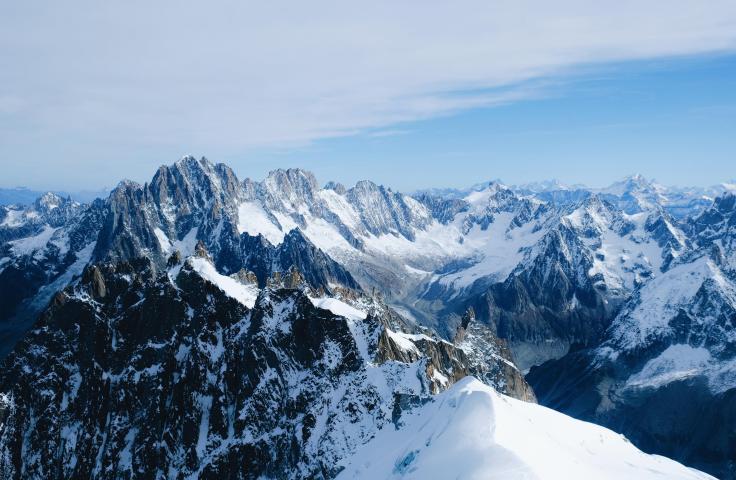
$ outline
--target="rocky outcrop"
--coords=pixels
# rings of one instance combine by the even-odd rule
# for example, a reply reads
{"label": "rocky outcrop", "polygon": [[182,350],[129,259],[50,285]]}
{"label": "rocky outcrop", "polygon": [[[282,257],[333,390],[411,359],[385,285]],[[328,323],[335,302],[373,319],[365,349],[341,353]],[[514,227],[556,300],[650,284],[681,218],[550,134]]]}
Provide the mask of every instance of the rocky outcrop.
{"label": "rocky outcrop", "polygon": [[454,338],[454,343],[468,358],[467,363],[469,367],[468,373],[487,384],[492,385],[511,396],[530,402],[536,402],[535,394],[514,362],[513,356],[505,340],[499,338],[488,327],[477,321],[474,310],[470,308],[463,316]]}

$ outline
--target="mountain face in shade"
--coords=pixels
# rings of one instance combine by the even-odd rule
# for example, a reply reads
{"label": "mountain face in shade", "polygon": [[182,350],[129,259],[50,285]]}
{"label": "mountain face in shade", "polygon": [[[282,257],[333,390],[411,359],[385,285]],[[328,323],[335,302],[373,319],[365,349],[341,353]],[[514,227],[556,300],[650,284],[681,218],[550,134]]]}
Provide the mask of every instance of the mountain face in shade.
{"label": "mountain face in shade", "polygon": [[643,449],[674,457],[726,479],[735,478],[734,453],[736,446],[734,439],[734,384],[736,360],[736,274],[733,261],[734,223],[734,196],[728,194],[714,201],[713,206],[687,223],[686,228],[694,245],[692,251],[673,260],[667,271],[642,284],[624,305],[612,322],[598,346],[573,352],[562,358],[532,369],[528,378],[542,403],[578,417],[598,422],[624,433]]}
{"label": "mountain face in shade", "polygon": [[101,212],[102,202],[98,201],[88,207],[52,194],[46,194],[28,207],[0,207],[0,300],[0,357],[6,355],[19,338],[23,336],[55,293],[74,280],[91,260],[102,218]]}
{"label": "mountain face in shade", "polygon": [[[152,470],[180,475],[286,476],[331,478],[359,446],[384,427],[398,424],[402,411],[422,405],[468,374],[508,395],[546,405],[625,433],[644,450],[669,456],[730,479],[734,476],[731,400],[736,382],[733,333],[736,322],[736,262],[732,184],[706,189],[674,189],[634,176],[603,190],[552,182],[510,187],[498,181],[483,182],[467,190],[436,190],[410,196],[364,180],[349,188],[331,181],[322,188],[313,174],[300,169],[274,170],[263,181],[239,180],[228,166],[188,157],[160,168],[148,183],[121,182],[107,198],[85,205],[48,193],[29,206],[0,206],[0,356],[6,359],[1,413],[8,472],[90,477]],[[24,431],[39,423],[54,434],[27,441]],[[139,414],[132,405],[143,391],[148,392]],[[159,416],[162,424],[150,425],[142,420]],[[178,358],[182,347],[198,354]],[[86,383],[71,391],[80,376]],[[235,460],[248,458],[247,468]]]}

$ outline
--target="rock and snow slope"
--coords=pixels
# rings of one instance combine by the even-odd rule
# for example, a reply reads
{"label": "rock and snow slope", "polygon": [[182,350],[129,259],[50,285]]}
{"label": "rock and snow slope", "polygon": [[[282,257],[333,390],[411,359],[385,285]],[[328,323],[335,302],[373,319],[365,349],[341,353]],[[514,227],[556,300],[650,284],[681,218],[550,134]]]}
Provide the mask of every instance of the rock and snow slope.
{"label": "rock and snow slope", "polygon": [[[718,220],[702,230],[709,232],[703,238],[693,237],[693,241],[702,245],[682,256],[673,258],[669,268],[641,284],[626,301],[597,345],[571,352],[562,358],[532,369],[527,377],[542,403],[580,418],[601,423],[625,434],[641,448],[673,457],[726,479],[736,478],[734,429],[736,385],[736,275],[730,263],[733,256],[725,247],[732,244],[734,238],[724,206],[732,204],[726,196],[717,203],[718,212],[705,213]],[[707,224],[702,218],[698,225]]]}
{"label": "rock and snow slope", "polygon": [[343,298],[327,297],[302,284],[304,290],[272,284],[264,289],[218,273],[200,246],[196,256],[170,263],[167,271],[157,277],[149,260],[88,267],[81,282],[57,296],[37,327],[5,361],[0,378],[0,471],[4,478],[400,478],[648,478],[705,479],[710,477],[663,458],[643,454],[618,434],[506,396],[467,375],[508,359],[471,356],[472,338],[480,333],[467,315],[456,346],[409,327],[385,305],[345,291]]}
{"label": "rock and snow slope", "polygon": [[387,426],[347,461],[346,469],[338,476],[339,480],[371,478],[386,479],[412,478],[429,480],[450,478],[523,480],[624,479],[639,480],[661,478],[684,480],[714,479],[709,475],[693,470],[666,458],[641,452],[622,436],[600,426],[576,420],[544,407],[516,400],[502,395],[471,377],[467,377],[426,404],[404,414],[398,427]]}
{"label": "rock and snow slope", "polygon": [[158,274],[149,258],[87,266],[80,282],[58,294],[35,327],[4,361],[0,370],[0,477],[4,479],[47,478],[334,478],[341,463],[385,425],[398,421],[404,409],[425,402],[468,374],[484,371],[499,363],[496,388],[523,398],[528,389],[520,373],[501,357],[492,361],[468,357],[462,349],[410,324],[377,300],[353,291],[336,288],[332,297],[310,287],[294,270],[289,277],[274,276],[267,287],[258,288],[248,277],[218,273],[201,245],[192,258],[170,260],[165,271]]}
{"label": "rock and snow slope", "polygon": [[[351,302],[335,303],[364,291],[396,308],[382,310],[392,319],[380,335],[355,345],[365,359],[366,345],[380,345],[377,362],[440,360],[454,369],[423,369],[428,391],[440,391],[465,374],[472,374],[521,398],[535,398],[518,371],[561,357],[560,361],[530,372],[546,403],[626,432],[636,443],[719,472],[733,473],[730,402],[736,393],[735,341],[736,220],[733,195],[712,196],[729,188],[670,190],[636,176],[602,191],[551,183],[514,188],[490,181],[464,192],[408,196],[364,180],[349,188],[331,182],[321,189],[312,174],[299,169],[275,170],[262,181],[239,180],[227,166],[187,157],[173,165],[161,167],[147,185],[123,182],[106,199],[84,206],[48,194],[30,207],[0,207],[0,359],[24,333],[59,289],[89,283],[93,265],[128,264],[139,278],[146,269],[151,288],[144,295],[171,296],[181,302],[180,272],[195,275],[246,310],[272,308],[258,303],[264,291],[308,286],[310,306],[346,318],[351,329],[366,321]],[[127,305],[150,305],[145,324],[156,327],[162,320],[152,298],[138,298],[138,291]],[[709,413],[711,439],[691,435],[705,430],[696,424],[698,408]],[[208,352],[222,353],[216,332],[204,342]],[[672,420],[657,409],[662,401],[681,410]],[[336,349],[325,345],[325,365],[335,365]],[[203,437],[193,451],[203,455],[209,445]],[[113,329],[115,346],[130,332]],[[109,313],[108,322],[117,325],[123,312]],[[48,332],[33,332],[34,341],[45,342]],[[206,249],[210,256],[181,259]],[[109,327],[94,322],[100,336]],[[93,294],[93,302],[85,308],[102,307]],[[156,284],[161,275],[169,287]],[[74,298],[75,306],[90,299]],[[102,351],[114,356],[116,349]]]}

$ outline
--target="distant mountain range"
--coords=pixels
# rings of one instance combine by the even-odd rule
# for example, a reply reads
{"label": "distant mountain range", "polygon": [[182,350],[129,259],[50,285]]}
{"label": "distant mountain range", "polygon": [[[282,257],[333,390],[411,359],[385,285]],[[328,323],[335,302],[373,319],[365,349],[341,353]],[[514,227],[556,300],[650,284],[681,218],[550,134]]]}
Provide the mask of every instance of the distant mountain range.
{"label": "distant mountain range", "polygon": [[[519,195],[526,195],[553,202],[579,200],[592,194],[596,194],[620,204],[623,210],[629,213],[635,213],[643,208],[648,209],[655,205],[665,208],[669,213],[678,218],[683,218],[705,208],[711,204],[714,198],[727,192],[736,192],[736,179],[708,187],[681,187],[665,186],[645,178],[639,174],[634,174],[616,182],[605,188],[591,188],[581,184],[568,185],[555,179],[518,185],[511,185],[507,187]],[[415,196],[426,195],[460,199],[475,191],[480,191],[494,183],[503,185],[502,180],[493,180],[474,185],[466,189],[439,188],[420,190],[414,193]]]}
{"label": "distant mountain range", "polygon": [[[36,199],[49,192],[33,190],[23,187],[18,187],[14,188],[0,188],[0,205],[31,205]],[[98,198],[106,198],[109,194],[108,188],[96,191],[92,190],[74,191],[76,192],[57,191],[51,192],[63,198],[70,198],[75,201],[83,203],[88,203]]]}
{"label": "distant mountain range", "polygon": [[[492,180],[464,190],[430,190],[407,195],[366,180],[349,187],[331,181],[321,187],[312,173],[300,169],[274,170],[263,181],[239,180],[228,166],[188,157],[159,169],[148,183],[121,182],[109,195],[86,204],[48,192],[25,206],[0,206],[0,355],[5,357],[0,374],[0,470],[8,476],[113,477],[137,473],[172,477],[360,478],[392,447],[386,475],[405,476],[438,470],[436,459],[459,461],[437,446],[457,443],[464,434],[485,439],[468,469],[486,457],[539,478],[588,478],[609,468],[627,477],[707,478],[678,464],[645,455],[609,431],[495,393],[542,404],[624,434],[646,452],[660,454],[724,478],[735,478],[736,310],[736,200],[731,182],[707,189],[670,189],[635,175],[602,190],[549,182],[514,187]],[[546,471],[541,459],[509,432],[529,423],[537,422],[528,435],[546,436],[569,430],[575,449],[558,452]]]}

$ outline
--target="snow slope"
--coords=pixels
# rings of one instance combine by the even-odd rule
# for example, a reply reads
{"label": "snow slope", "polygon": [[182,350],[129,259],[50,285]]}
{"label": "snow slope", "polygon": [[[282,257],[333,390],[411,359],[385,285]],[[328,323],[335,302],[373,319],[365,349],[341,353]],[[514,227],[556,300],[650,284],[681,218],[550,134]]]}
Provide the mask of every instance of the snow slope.
{"label": "snow slope", "polygon": [[312,298],[310,296],[310,300],[315,307],[329,311],[336,315],[344,317],[350,320],[363,320],[367,317],[366,313],[355,308],[337,299],[328,297]]}
{"label": "snow slope", "polygon": [[235,299],[248,308],[253,308],[258,295],[258,288],[254,285],[245,285],[230,277],[218,273],[212,263],[206,259],[202,258],[189,258],[189,262],[193,269],[197,272],[204,278],[212,283],[222,290],[228,296]]}
{"label": "snow slope", "polygon": [[[671,320],[681,311],[693,311],[693,317],[697,325],[709,325],[703,331],[709,331],[712,337],[717,329],[721,330],[718,319],[722,308],[699,310],[699,306],[695,301],[699,292],[706,286],[714,300],[720,296],[725,306],[736,310],[736,291],[715,263],[707,257],[700,257],[690,262],[677,265],[644,285],[615,319],[610,327],[609,340],[600,351],[604,354],[613,354],[615,359],[615,352],[630,351],[647,345],[655,339],[665,336],[672,331]],[[730,327],[726,326],[724,331],[725,339],[733,341]]]}
{"label": "snow slope", "polygon": [[713,357],[710,351],[704,347],[696,347],[686,344],[676,344],[669,347],[656,357],[648,361],[639,372],[629,377],[624,386],[627,389],[655,389],[674,382],[701,376],[707,379],[708,387],[713,394],[723,393],[733,387],[736,382],[736,360],[732,359],[727,361]]}
{"label": "snow slope", "polygon": [[576,420],[547,408],[505,397],[472,377],[467,377],[429,403],[402,418],[399,430],[389,426],[380,431],[376,437],[358,451],[338,477],[343,480],[362,478],[384,479],[401,478],[434,479],[599,479],[713,479],[708,475],[688,468],[664,457],[645,454],[633,446],[626,438],[600,426]]}
{"label": "snow slope", "polygon": [[[485,277],[493,277],[498,281],[503,281],[522,260],[525,248],[528,248],[540,240],[545,232],[534,222],[529,222],[517,228],[513,228],[512,223],[516,217],[514,212],[501,212],[496,215],[493,222],[484,229],[477,225],[472,226],[463,239],[463,245],[477,261],[467,268],[441,276],[440,284],[461,288],[471,285],[475,280]],[[461,238],[459,232],[456,237]]]}
{"label": "snow slope", "polygon": [[46,246],[54,234],[59,229],[46,225],[41,232],[33,236],[8,242],[11,246],[13,253],[17,256],[29,255],[46,247]]}

